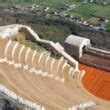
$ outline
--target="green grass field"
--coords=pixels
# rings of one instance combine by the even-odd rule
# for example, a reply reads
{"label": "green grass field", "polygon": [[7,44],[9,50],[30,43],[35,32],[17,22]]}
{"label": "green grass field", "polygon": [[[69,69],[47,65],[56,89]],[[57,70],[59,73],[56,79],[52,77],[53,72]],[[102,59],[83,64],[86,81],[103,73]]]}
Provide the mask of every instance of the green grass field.
{"label": "green grass field", "polygon": [[104,6],[103,6],[96,4],[91,4],[87,3],[89,4],[83,4],[76,8],[68,12],[73,14],[76,13],[77,13],[81,16],[88,18],[90,15],[90,14],[94,14],[95,15],[107,17],[109,20],[110,18],[110,5]]}

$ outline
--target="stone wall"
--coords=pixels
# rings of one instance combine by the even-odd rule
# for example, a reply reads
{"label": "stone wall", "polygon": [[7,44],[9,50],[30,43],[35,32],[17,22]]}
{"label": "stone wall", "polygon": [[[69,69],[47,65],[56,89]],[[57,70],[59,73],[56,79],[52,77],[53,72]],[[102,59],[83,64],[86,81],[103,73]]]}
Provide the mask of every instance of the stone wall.
{"label": "stone wall", "polygon": [[66,58],[67,60],[68,58],[69,63],[73,66],[76,71],[79,71],[78,66],[78,62],[68,54],[64,51],[64,49],[59,43],[55,43],[51,41],[40,39],[38,35],[28,26],[18,24],[15,24],[11,25],[0,27],[0,31],[3,30],[9,29],[10,31],[9,32],[11,33],[7,35],[5,32],[3,33],[6,34],[5,37],[5,38],[13,36],[14,30],[15,27],[19,33],[19,31],[22,31],[26,29],[30,34],[30,35],[36,39],[36,42],[38,42],[42,45],[45,45],[47,47],[52,51],[54,51],[60,54]]}

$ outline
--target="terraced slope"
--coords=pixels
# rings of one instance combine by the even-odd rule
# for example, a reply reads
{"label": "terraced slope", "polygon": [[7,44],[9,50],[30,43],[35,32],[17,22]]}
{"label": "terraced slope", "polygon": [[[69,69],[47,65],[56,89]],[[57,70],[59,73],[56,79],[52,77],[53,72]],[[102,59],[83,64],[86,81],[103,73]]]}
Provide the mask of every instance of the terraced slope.
{"label": "terraced slope", "polygon": [[[77,87],[78,83],[76,78],[77,78],[75,74],[78,74],[71,65],[68,64],[67,60],[62,57],[59,59],[55,59],[43,53],[40,53],[35,50],[30,49],[32,48],[27,47],[24,45],[14,41],[8,40],[2,40],[2,43],[0,43],[0,53],[2,53],[0,57],[0,84],[4,85],[8,90],[12,91],[22,98],[33,102],[37,104],[37,103],[52,110],[54,109],[57,110],[63,110],[75,107],[77,104],[77,106],[87,101],[89,102],[91,100],[85,96],[83,92],[79,91]],[[74,75],[74,81],[73,78],[72,78]]]}

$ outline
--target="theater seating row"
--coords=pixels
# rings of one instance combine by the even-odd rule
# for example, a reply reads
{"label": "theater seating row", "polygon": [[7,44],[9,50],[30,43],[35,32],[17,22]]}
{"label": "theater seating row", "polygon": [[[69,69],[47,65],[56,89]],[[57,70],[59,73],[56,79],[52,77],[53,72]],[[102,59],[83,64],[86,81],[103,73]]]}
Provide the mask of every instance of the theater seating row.
{"label": "theater seating row", "polygon": [[[64,80],[68,80],[69,76],[72,77],[72,76],[74,72],[74,68],[70,66],[67,62],[67,60],[65,60],[62,56],[60,59],[56,59],[51,57],[50,56],[43,53],[40,53],[35,50],[30,49],[29,47],[25,47],[24,45],[20,44],[17,42],[9,40],[5,46],[6,47],[3,47],[5,51],[2,53],[4,53],[3,58],[5,58],[10,64],[14,64],[15,66],[16,67],[23,66],[24,69],[28,69],[31,73],[32,72],[38,73],[39,70],[39,74],[44,75],[42,76],[47,76],[55,79],[56,80],[60,80],[58,81],[64,82]],[[71,73],[70,71],[71,69]]]}
{"label": "theater seating row", "polygon": [[90,102],[91,98],[88,98],[88,96],[80,90],[79,82],[77,80],[77,75],[81,75],[76,73],[75,74],[74,68],[69,65],[66,60],[62,57],[59,59],[55,59],[43,53],[40,53],[16,42],[10,40],[6,40],[1,42],[0,45],[0,54],[1,52],[0,56],[0,83],[6,87],[8,89],[24,99],[32,101],[34,103],[40,104],[42,106],[47,110],[76,110],[81,109],[88,108],[88,110],[91,110],[91,107],[96,104],[95,103],[91,101]]}

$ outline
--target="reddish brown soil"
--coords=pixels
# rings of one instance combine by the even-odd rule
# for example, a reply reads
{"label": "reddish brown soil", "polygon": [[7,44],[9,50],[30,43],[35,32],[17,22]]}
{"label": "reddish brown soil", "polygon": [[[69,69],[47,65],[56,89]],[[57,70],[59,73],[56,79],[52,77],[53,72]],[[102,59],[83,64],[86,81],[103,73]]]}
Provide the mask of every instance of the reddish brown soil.
{"label": "reddish brown soil", "polygon": [[82,81],[83,84],[86,89],[90,92],[96,96],[106,100],[110,100],[110,72],[108,72],[98,69],[88,66],[80,64],[80,68],[81,70],[85,70],[86,74],[83,76]]}

